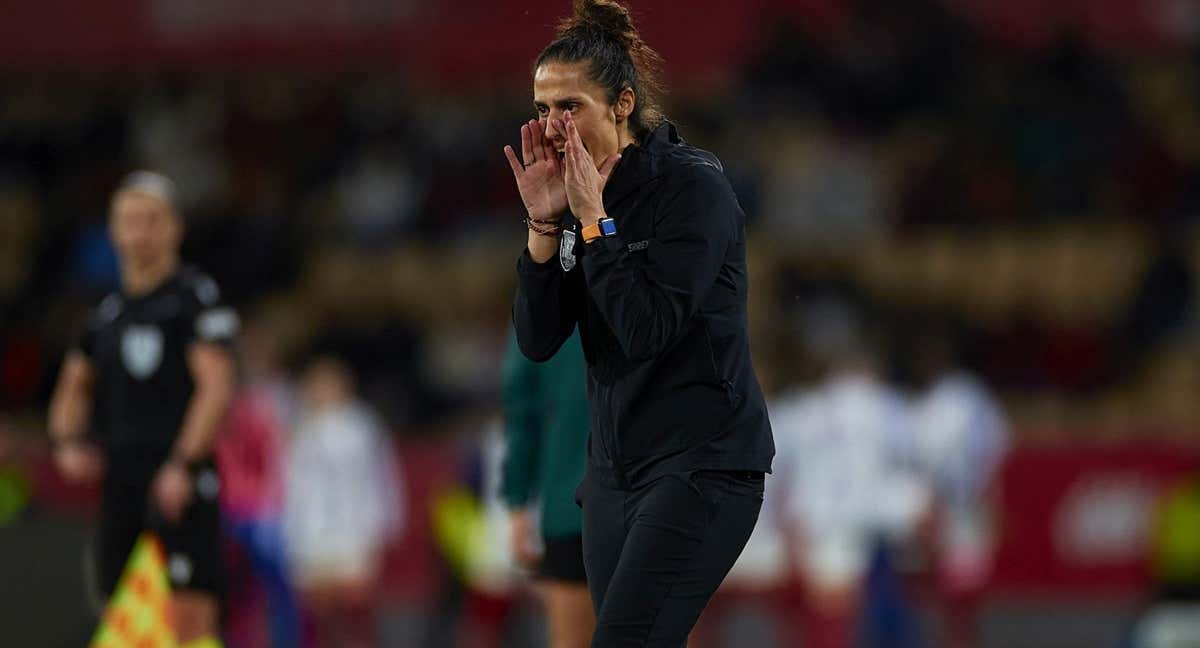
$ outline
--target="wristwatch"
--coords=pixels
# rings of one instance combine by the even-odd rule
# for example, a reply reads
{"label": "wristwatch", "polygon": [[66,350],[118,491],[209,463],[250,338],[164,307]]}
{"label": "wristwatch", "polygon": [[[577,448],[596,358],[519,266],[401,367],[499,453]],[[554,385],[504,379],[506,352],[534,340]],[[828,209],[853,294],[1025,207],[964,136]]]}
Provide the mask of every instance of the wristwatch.
{"label": "wristwatch", "polygon": [[599,238],[615,236],[617,232],[615,222],[613,219],[606,217],[600,219],[597,223],[587,226],[582,229],[582,233],[585,243],[590,242]]}

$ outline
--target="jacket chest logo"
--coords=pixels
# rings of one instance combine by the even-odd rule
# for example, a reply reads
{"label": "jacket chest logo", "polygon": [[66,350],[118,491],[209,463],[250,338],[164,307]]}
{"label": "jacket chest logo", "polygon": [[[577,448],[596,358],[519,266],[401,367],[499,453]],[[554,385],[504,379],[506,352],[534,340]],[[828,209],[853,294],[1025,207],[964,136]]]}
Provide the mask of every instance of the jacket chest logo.
{"label": "jacket chest logo", "polygon": [[129,373],[137,379],[143,380],[154,374],[161,364],[163,352],[163,336],[160,329],[152,325],[130,325],[123,333],[121,343],[121,354],[124,365]]}
{"label": "jacket chest logo", "polygon": [[569,272],[576,266],[577,260],[574,253],[576,238],[576,233],[571,229],[563,229],[561,234],[559,254],[560,265],[565,272]]}

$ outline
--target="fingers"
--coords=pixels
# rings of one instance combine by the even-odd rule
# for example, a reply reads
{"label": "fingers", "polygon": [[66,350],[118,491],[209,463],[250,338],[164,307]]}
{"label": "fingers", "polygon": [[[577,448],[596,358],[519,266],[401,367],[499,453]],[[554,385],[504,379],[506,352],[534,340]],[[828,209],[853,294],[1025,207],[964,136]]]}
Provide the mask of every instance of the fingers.
{"label": "fingers", "polygon": [[504,152],[515,177],[519,178],[523,171],[523,167],[517,159],[514,149],[510,146],[506,145],[504,148]]}
{"label": "fingers", "polygon": [[582,163],[585,149],[572,116],[569,112],[565,112],[565,118],[567,141],[568,144],[573,150],[576,157],[576,163]]}
{"label": "fingers", "polygon": [[548,118],[543,122],[539,122],[539,130],[542,135],[542,139],[544,147],[545,159],[549,160],[553,162],[557,162],[557,155],[552,142],[550,134],[550,130],[553,125],[553,120]]}
{"label": "fingers", "polygon": [[156,493],[158,506],[160,510],[169,521],[176,521],[181,518],[182,514],[187,502],[188,495],[185,489],[173,484],[163,483],[159,487]]}
{"label": "fingers", "polygon": [[566,113],[566,127],[567,141],[571,146],[574,152],[576,168],[577,170],[587,167],[595,168],[595,163],[590,153],[584,145],[574,120],[570,113]]}
{"label": "fingers", "polygon": [[164,502],[158,507],[166,520],[173,523],[178,522],[182,515],[181,507],[174,502]]}
{"label": "fingers", "polygon": [[527,166],[534,163],[535,159],[533,151],[532,129],[528,123],[521,126],[522,159],[523,165]]}
{"label": "fingers", "polygon": [[565,168],[564,172],[566,181],[572,183],[578,171],[576,155],[576,149],[582,147],[577,147],[569,136],[565,143],[563,160]]}
{"label": "fingers", "polygon": [[558,157],[548,133],[543,133],[544,155],[546,160],[553,162],[557,165]]}
{"label": "fingers", "polygon": [[528,122],[530,129],[532,144],[532,150],[535,162],[547,159],[545,152],[545,140],[542,127],[538,120],[534,119]]}

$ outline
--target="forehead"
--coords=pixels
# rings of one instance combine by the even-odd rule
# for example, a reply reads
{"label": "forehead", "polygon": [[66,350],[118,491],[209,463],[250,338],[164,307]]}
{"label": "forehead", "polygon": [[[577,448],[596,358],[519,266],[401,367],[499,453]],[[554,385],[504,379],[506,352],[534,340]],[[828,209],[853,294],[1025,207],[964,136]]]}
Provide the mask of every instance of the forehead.
{"label": "forehead", "polygon": [[542,64],[535,70],[533,87],[534,93],[534,101],[549,104],[566,97],[590,98],[602,102],[604,94],[601,87],[589,79],[585,63],[568,63],[551,61]]}
{"label": "forehead", "polygon": [[145,192],[133,190],[126,190],[117,194],[112,201],[112,214],[115,216],[128,213],[150,213],[168,215],[172,212],[168,205],[159,197]]}

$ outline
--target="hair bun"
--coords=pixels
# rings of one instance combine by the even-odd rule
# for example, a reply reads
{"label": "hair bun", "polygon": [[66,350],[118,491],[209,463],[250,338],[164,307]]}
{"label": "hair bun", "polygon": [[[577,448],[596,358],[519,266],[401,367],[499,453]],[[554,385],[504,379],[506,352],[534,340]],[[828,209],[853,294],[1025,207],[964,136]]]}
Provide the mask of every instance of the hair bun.
{"label": "hair bun", "polygon": [[573,27],[593,27],[618,36],[626,37],[634,32],[632,18],[627,8],[612,0],[575,0],[574,7],[574,16],[569,21]]}
{"label": "hair bun", "polygon": [[574,0],[572,14],[558,22],[555,39],[539,55],[534,66],[534,74],[545,61],[586,64],[588,79],[603,89],[608,104],[614,104],[625,89],[633,90],[635,98],[634,110],[629,116],[630,127],[637,140],[645,138],[664,120],[656,98],[664,92],[658,76],[663,60],[641,37],[634,26],[630,11],[618,0]]}

